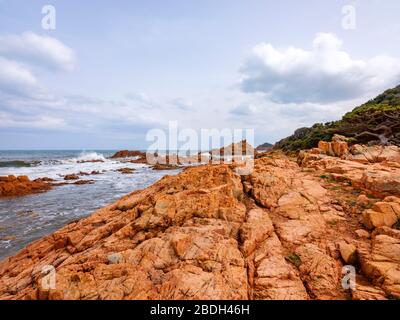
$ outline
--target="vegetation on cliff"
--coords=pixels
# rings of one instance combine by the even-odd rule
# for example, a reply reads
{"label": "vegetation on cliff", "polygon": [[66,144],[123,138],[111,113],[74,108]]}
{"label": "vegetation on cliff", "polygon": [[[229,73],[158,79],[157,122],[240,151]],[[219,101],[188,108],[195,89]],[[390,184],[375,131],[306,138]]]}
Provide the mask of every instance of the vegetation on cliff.
{"label": "vegetation on cliff", "polygon": [[373,99],[344,115],[342,119],[338,121],[329,122],[324,124],[318,123],[310,128],[302,128],[297,130],[293,135],[282,140],[275,144],[275,149],[281,149],[285,151],[294,151],[316,147],[319,141],[330,141],[334,134],[340,134],[350,138],[350,143],[362,143],[390,145],[389,144],[400,146],[400,85],[395,88],[390,89]]}

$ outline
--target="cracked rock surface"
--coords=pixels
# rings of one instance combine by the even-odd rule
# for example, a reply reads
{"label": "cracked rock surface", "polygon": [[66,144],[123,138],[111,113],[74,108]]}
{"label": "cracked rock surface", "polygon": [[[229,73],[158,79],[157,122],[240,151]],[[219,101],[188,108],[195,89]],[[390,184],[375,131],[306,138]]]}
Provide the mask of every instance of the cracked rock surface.
{"label": "cracked rock surface", "polygon": [[[168,176],[146,189],[134,192],[84,219],[71,223],[58,231],[28,246],[17,254],[0,263],[0,299],[281,299],[384,299],[400,297],[400,231],[395,228],[400,217],[397,178],[400,174],[400,165],[392,147],[387,153],[381,152],[379,163],[367,163],[364,157],[342,159],[335,156],[317,154],[315,150],[301,156],[299,163],[281,154],[271,154],[256,160],[251,175],[245,176],[236,175],[234,165],[211,165],[189,168],[176,176]],[[342,270],[347,261],[353,265],[357,274],[356,287],[348,290],[342,286]],[[53,273],[47,270],[54,270],[54,286],[46,285]],[[391,157],[386,162],[385,154]]]}

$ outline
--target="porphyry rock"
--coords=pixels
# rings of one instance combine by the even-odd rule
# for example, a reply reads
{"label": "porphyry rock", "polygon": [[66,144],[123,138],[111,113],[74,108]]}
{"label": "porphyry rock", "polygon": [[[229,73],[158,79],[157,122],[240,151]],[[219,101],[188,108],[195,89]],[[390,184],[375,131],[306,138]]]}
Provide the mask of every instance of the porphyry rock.
{"label": "porphyry rock", "polygon": [[20,196],[29,194],[34,193],[46,191],[51,189],[51,185],[48,181],[40,180],[36,180],[32,181],[26,176],[20,176],[16,177],[12,175],[0,177],[0,197]]}

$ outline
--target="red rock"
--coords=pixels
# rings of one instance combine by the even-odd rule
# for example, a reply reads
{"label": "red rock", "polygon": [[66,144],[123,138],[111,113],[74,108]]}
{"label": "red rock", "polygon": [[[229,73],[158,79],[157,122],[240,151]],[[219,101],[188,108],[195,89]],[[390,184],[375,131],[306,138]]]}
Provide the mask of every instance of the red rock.
{"label": "red rock", "polygon": [[79,175],[75,174],[69,174],[64,176],[64,180],[77,180],[79,179]]}
{"label": "red rock", "polygon": [[26,183],[30,182],[29,178],[26,176],[19,176],[17,179],[19,182]]}
{"label": "red rock", "polygon": [[28,177],[26,176],[14,177],[16,176],[10,176],[6,177],[0,177],[0,197],[20,196],[25,195],[32,193],[44,191],[49,190],[52,186],[48,183],[40,180],[30,181]]}
{"label": "red rock", "polygon": [[331,143],[324,141],[320,141],[318,144],[318,149],[322,150],[324,154],[328,155],[333,156],[335,155],[332,149],[332,147]]}
{"label": "red rock", "polygon": [[181,168],[180,166],[168,164],[156,164],[152,166],[152,169],[155,170],[160,170],[158,171],[165,170],[175,170]]}
{"label": "red rock", "polygon": [[363,221],[366,227],[370,229],[374,229],[374,228],[386,226],[391,227],[400,219],[400,204],[396,202],[390,202],[393,198],[388,197],[386,202],[378,202],[373,205],[372,209],[365,210],[363,214]]}
{"label": "red rock", "polygon": [[119,168],[121,169],[117,169],[117,171],[123,174],[131,174],[136,171],[136,169],[130,168]]}
{"label": "red rock", "polygon": [[34,180],[34,182],[53,182],[56,180],[46,177],[42,177],[44,178],[39,178]]}
{"label": "red rock", "polygon": [[382,288],[386,295],[396,298],[400,298],[400,231],[391,229],[386,227],[376,229],[374,234],[371,249],[362,251],[360,257],[360,262],[363,273],[367,275],[372,281],[372,283]]}
{"label": "red rock", "polygon": [[113,159],[121,158],[134,157],[145,158],[146,156],[145,152],[137,151],[122,150],[115,153],[115,154],[110,157]]}
{"label": "red rock", "polygon": [[89,184],[93,184],[96,182],[93,180],[79,180],[77,181],[76,181],[72,184],[77,185],[84,185]]}
{"label": "red rock", "polygon": [[[399,231],[386,226],[374,228],[369,240],[360,229],[360,211],[367,207],[381,217],[392,212],[396,218],[400,199],[387,189],[385,201],[366,202],[364,198],[357,198],[361,191],[346,182],[359,186],[367,194],[380,188],[362,182],[364,173],[373,171],[377,182],[387,179],[386,173],[394,177],[398,169],[386,162],[371,164],[305,151],[299,165],[283,155],[271,153],[254,161],[254,169],[248,176],[237,175],[236,165],[210,165],[188,168],[175,176],[166,176],[150,187],[136,191],[85,218],[70,224],[50,235],[33,243],[15,255],[0,263],[0,299],[231,299],[381,299],[400,296]],[[356,248],[361,277],[359,289],[348,290],[342,286],[342,268],[345,263],[354,263],[354,244]],[[55,289],[42,288],[42,268],[47,265],[53,265],[57,273]],[[346,178],[338,182],[320,178],[333,174]],[[351,246],[337,245],[342,239]]]}
{"label": "red rock", "polygon": [[[322,150],[323,153],[330,156],[334,156],[341,157],[347,155],[349,152],[349,148],[347,142],[343,140],[345,138],[340,136],[336,135],[332,138],[332,142],[320,141],[318,145],[318,149]],[[316,153],[315,150],[312,150],[311,153]]]}

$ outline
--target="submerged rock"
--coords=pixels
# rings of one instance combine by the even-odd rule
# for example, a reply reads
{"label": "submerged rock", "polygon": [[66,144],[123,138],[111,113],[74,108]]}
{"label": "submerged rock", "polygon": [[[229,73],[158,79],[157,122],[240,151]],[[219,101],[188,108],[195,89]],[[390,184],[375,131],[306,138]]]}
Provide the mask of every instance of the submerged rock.
{"label": "submerged rock", "polygon": [[131,174],[136,171],[136,169],[130,168],[122,168],[115,170],[123,174]]}
{"label": "submerged rock", "polygon": [[69,174],[64,176],[64,180],[79,180],[79,175],[77,174]]}

